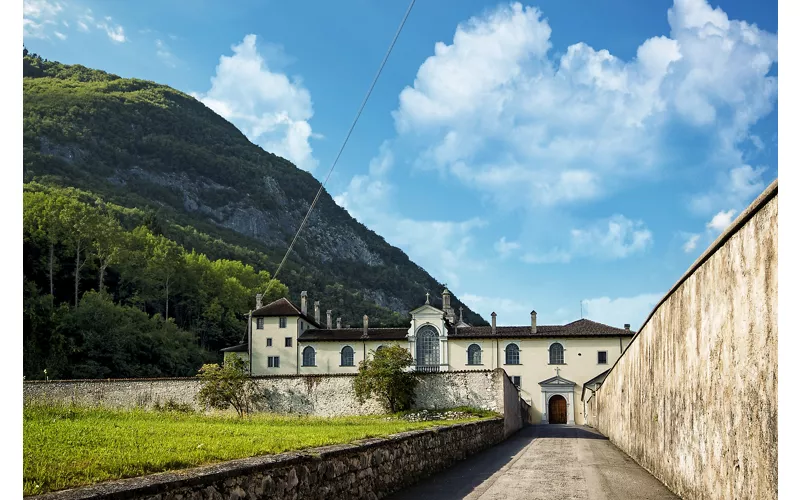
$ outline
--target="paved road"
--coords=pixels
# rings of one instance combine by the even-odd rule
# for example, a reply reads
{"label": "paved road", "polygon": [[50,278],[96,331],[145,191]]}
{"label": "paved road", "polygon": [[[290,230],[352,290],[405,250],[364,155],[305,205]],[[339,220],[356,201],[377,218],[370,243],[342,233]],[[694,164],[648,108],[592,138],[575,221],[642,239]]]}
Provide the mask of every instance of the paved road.
{"label": "paved road", "polygon": [[487,500],[515,499],[538,500],[585,500],[638,499],[647,500],[678,499],[666,487],[603,436],[590,427],[559,425],[538,425],[524,428],[503,443],[473,456],[454,466],[388,498],[392,500],[450,500],[454,499]]}

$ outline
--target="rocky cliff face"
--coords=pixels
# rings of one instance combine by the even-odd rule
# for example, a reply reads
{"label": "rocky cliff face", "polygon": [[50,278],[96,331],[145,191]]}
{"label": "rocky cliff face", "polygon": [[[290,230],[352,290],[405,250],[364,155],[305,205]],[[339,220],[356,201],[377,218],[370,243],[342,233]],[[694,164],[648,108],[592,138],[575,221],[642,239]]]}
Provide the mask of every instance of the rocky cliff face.
{"label": "rocky cliff face", "polygon": [[[124,79],[96,70],[28,58],[24,82],[24,167],[26,179],[82,188],[126,207],[149,205],[169,220],[180,221],[181,226],[195,226],[199,232],[260,254],[260,266],[272,273],[288,247],[320,185],[309,173],[251,143],[238,129],[192,97],[163,85],[135,79]],[[359,324],[364,313],[399,321],[405,313],[423,303],[426,291],[437,296],[444,287],[403,253],[355,220],[324,190],[279,279],[289,286],[292,300],[298,300],[301,289],[339,311],[345,323]],[[465,321],[475,324],[487,323],[465,305]],[[463,305],[454,297],[453,307]]]}

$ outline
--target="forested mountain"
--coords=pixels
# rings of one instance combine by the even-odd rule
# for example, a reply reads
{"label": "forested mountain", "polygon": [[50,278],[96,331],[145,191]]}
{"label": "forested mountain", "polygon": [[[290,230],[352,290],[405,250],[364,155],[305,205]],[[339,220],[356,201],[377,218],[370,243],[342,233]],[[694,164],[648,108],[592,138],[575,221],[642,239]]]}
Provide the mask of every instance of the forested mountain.
{"label": "forested mountain", "polygon": [[[41,378],[48,365],[50,376],[146,376],[190,374],[203,359],[216,359],[218,347],[240,341],[255,292],[263,291],[320,186],[309,173],[251,143],[238,129],[190,96],[166,86],[137,79],[127,79],[78,65],[67,66],[24,52],[25,298],[26,376]],[[369,314],[371,325],[392,326],[407,325],[407,311],[421,304],[427,291],[436,297],[444,287],[402,252],[356,221],[324,191],[290,258],[269,293],[272,298],[284,295],[298,302],[301,289],[346,324],[360,324],[362,314]],[[464,320],[474,324],[487,323],[464,305]],[[455,309],[463,305],[454,297]]]}

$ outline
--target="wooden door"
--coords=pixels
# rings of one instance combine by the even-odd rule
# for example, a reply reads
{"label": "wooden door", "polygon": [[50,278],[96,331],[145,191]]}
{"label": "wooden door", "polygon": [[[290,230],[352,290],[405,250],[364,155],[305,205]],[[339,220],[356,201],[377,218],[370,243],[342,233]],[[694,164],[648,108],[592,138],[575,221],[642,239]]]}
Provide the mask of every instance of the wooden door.
{"label": "wooden door", "polygon": [[548,412],[548,422],[551,424],[567,424],[567,412],[566,401],[564,397],[559,395],[555,395],[550,398]]}

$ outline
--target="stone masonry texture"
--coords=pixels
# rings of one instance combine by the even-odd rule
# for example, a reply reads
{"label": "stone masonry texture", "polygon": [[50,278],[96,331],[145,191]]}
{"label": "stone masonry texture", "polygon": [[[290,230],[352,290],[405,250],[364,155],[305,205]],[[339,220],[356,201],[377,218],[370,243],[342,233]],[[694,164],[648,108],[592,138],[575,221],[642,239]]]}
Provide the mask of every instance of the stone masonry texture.
{"label": "stone masonry texture", "polygon": [[776,499],[778,490],[777,433],[778,391],[777,308],[778,292],[778,201],[776,180],[695,263],[651,315],[596,393],[597,429],[683,499]]}
{"label": "stone masonry texture", "polygon": [[504,421],[500,418],[402,433],[385,438],[364,440],[353,444],[331,446],[298,452],[236,460],[187,470],[116,481],[37,496],[41,500],[115,499],[159,500],[330,499],[378,499],[446,468],[458,461],[504,440]]}
{"label": "stone masonry texture", "polygon": [[[83,406],[103,406],[117,408],[148,408],[171,401],[190,405],[199,410],[195,397],[202,384],[197,378],[177,378],[171,379],[81,380],[75,381],[23,382],[24,402],[74,403]],[[257,410],[278,413],[288,413],[312,415],[325,417],[385,413],[377,400],[368,400],[362,405],[358,405],[353,388],[354,375],[316,375],[257,377],[256,381],[266,397],[264,404]],[[504,413],[504,405],[518,403],[518,396],[502,370],[493,371],[447,372],[420,375],[414,408],[437,409],[468,406]]]}

